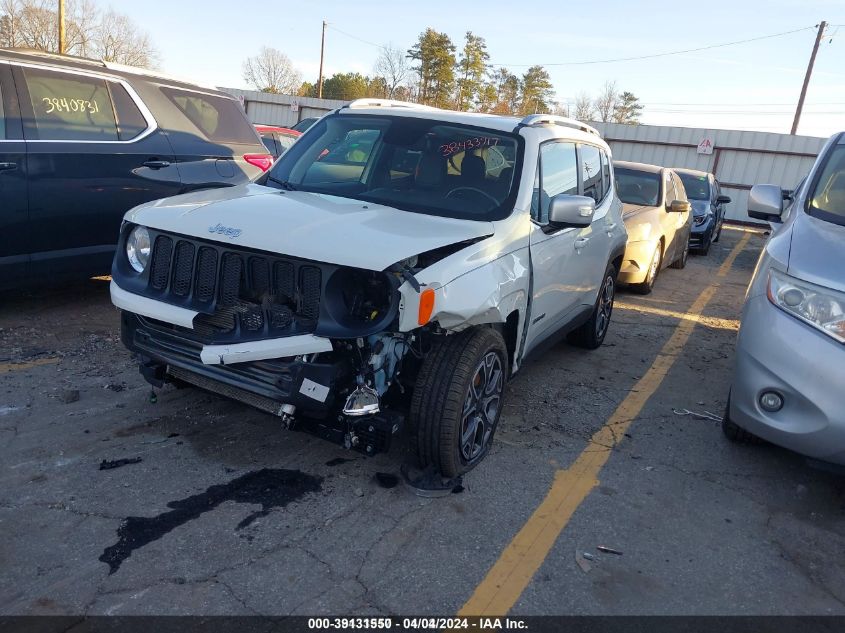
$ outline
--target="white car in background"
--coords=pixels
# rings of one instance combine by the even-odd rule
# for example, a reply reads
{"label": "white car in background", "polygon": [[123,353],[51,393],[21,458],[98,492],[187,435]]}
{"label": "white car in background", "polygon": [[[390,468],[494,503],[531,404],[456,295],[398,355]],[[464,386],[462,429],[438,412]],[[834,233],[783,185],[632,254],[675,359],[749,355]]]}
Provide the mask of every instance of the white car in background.
{"label": "white car in background", "polygon": [[312,430],[370,454],[388,449],[393,435],[406,424],[421,464],[451,478],[476,466],[488,452],[501,413],[505,383],[531,355],[564,336],[587,348],[599,347],[607,334],[626,236],[612,171],[610,149],[595,130],[576,121],[546,114],[517,118],[455,112],[367,98],[348,105],[319,120],[278,160],[267,177],[246,186],[179,196],[135,208],[126,215],[113,268],[112,300],[122,311],[122,341],[139,356],[143,374],[155,386],[171,380],[207,388],[276,414],[289,426]]}

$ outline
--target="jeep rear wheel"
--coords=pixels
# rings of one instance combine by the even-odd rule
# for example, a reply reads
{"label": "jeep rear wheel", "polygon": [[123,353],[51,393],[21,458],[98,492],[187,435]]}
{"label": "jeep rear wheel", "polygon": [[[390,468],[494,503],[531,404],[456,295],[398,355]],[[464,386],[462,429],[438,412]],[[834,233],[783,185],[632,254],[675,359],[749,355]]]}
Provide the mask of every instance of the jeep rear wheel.
{"label": "jeep rear wheel", "polygon": [[610,323],[615,296],[616,278],[617,273],[613,264],[608,264],[594,308],[589,320],[571,333],[568,338],[570,343],[588,349],[595,349],[601,346],[606,335]]}
{"label": "jeep rear wheel", "polygon": [[413,393],[410,410],[411,430],[420,464],[424,468],[432,465],[442,476],[452,478],[467,472],[480,463],[489,451],[502,409],[504,387],[508,369],[508,359],[504,341],[500,333],[491,328],[482,327],[447,337],[434,347],[423,362]]}

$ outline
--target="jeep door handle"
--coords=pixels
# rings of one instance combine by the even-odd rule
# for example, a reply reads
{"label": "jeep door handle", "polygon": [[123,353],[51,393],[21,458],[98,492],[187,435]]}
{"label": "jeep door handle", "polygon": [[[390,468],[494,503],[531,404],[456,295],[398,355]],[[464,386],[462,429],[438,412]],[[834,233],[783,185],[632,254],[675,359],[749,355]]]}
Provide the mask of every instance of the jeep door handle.
{"label": "jeep door handle", "polygon": [[588,243],[590,238],[579,238],[574,243],[575,250],[583,248]]}
{"label": "jeep door handle", "polygon": [[616,227],[618,225],[614,222],[607,225],[606,224],[606,229],[609,233],[613,231]]}
{"label": "jeep door handle", "polygon": [[143,163],[143,167],[144,166],[155,170],[168,167],[172,164],[168,161],[160,160],[150,160]]}
{"label": "jeep door handle", "polygon": [[7,171],[17,169],[17,164],[13,162],[0,162],[0,171]]}

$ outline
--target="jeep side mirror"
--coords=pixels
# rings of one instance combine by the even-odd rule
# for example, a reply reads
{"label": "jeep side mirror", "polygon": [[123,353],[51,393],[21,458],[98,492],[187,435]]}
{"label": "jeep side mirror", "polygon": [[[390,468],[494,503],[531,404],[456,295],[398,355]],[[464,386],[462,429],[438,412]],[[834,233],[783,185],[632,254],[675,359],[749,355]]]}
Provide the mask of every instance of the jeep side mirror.
{"label": "jeep side mirror", "polygon": [[768,184],[754,185],[749,193],[747,210],[749,217],[762,220],[769,222],[780,222],[783,209],[783,194],[782,190],[779,186]]}
{"label": "jeep side mirror", "polygon": [[691,204],[689,201],[677,200],[673,200],[670,204],[668,210],[669,212],[680,213],[688,213],[691,209]]}
{"label": "jeep side mirror", "polygon": [[731,202],[731,198],[729,196],[723,195],[719,195],[716,200],[717,204],[727,204]]}
{"label": "jeep side mirror", "polygon": [[595,203],[594,199],[590,197],[565,194],[558,194],[551,199],[549,210],[549,223],[553,225],[560,225],[580,227],[588,226],[591,224],[595,209]]}

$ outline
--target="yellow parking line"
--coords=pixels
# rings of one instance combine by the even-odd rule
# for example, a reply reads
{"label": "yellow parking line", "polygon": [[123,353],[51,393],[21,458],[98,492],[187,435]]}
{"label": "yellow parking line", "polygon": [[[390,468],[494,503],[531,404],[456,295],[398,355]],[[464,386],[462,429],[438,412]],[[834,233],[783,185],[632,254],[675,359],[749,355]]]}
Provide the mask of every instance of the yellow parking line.
{"label": "yellow parking line", "polygon": [[18,363],[0,363],[0,374],[16,371],[21,371],[30,369],[39,366],[58,363],[61,359],[57,357],[49,357],[28,362]]}
{"label": "yellow parking line", "polygon": [[[610,456],[612,451],[648,400],[656,391],[682,351],[697,322],[696,318],[686,318],[681,320],[647,372],[635,385],[604,426],[593,435],[588,445],[569,468],[557,471],[551,488],[542,502],[504,550],[470,598],[458,613],[462,616],[504,616],[509,612],[547,556],[562,531],[575,511],[598,482],[598,475]],[[716,277],[721,280],[728,274],[736,258],[750,240],[750,234],[745,233],[719,268]],[[718,282],[703,290],[687,312],[690,317],[699,317],[719,287]]]}
{"label": "yellow parking line", "polygon": [[620,302],[615,302],[614,309],[638,312],[677,319],[687,319],[706,326],[707,327],[737,331],[739,327],[739,320],[702,315],[697,315],[643,305],[637,305]]}

